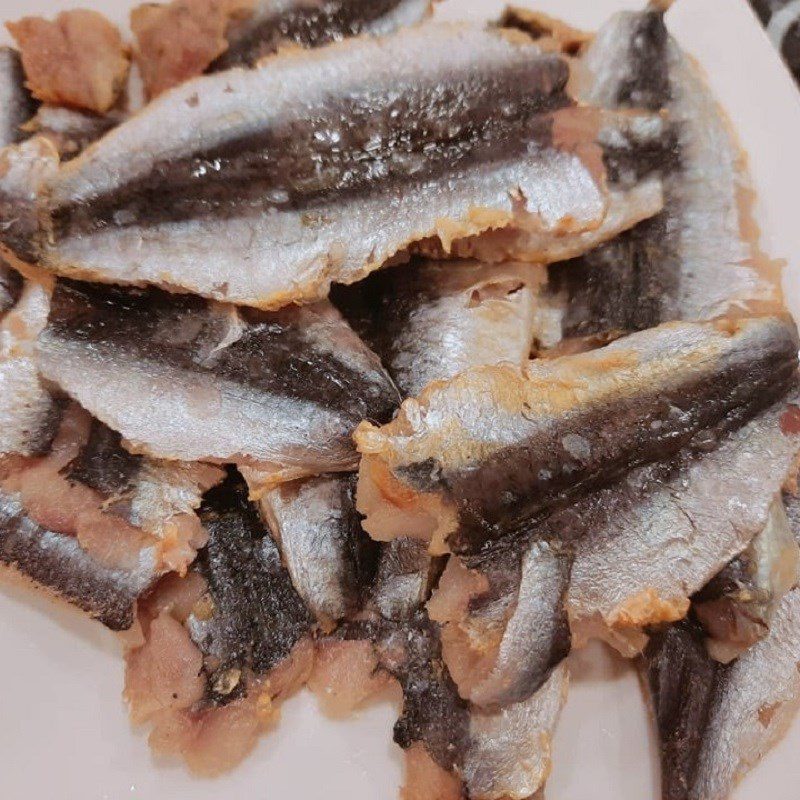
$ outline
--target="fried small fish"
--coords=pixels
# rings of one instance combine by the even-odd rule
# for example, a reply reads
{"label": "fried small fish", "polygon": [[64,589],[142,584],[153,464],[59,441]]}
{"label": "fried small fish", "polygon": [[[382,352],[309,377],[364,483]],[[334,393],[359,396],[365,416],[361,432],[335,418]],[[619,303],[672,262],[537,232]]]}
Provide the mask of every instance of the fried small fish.
{"label": "fried small fish", "polygon": [[644,681],[649,690],[661,742],[662,794],[663,800],[726,800],[737,783],[785,733],[800,703],[800,590],[794,589],[782,599],[773,618],[769,634],[730,664],[724,665],[713,659],[707,651],[701,629],[697,623],[685,621],[654,635],[644,653],[643,664]]}
{"label": "fried small fish", "polygon": [[509,225],[557,234],[593,229],[603,221],[608,205],[597,138],[596,114],[590,109],[573,108],[565,90],[569,68],[557,55],[544,54],[527,36],[473,25],[429,24],[407,28],[387,37],[364,36],[310,51],[287,51],[267,59],[255,69],[216,73],[182,84],[106,135],[93,149],[63,166],[42,192],[44,230],[34,237],[40,263],[63,274],[108,282],[153,283],[239,304],[268,308],[325,297],[331,282],[353,283],[417,242],[438,237],[446,251],[454,239]]}
{"label": "fried small fish", "polygon": [[61,280],[56,283],[48,325],[39,337],[38,362],[42,373],[124,437],[132,449],[162,458],[242,463],[254,467],[289,467],[299,476],[354,468],[358,460],[349,435],[362,418],[389,420],[399,400],[397,391],[376,358],[329,303],[264,312],[220,305],[189,296],[177,296],[155,289],[140,290],[92,285]]}
{"label": "fried small fish", "polygon": [[543,323],[536,312],[538,288],[546,279],[543,269],[535,265],[513,263],[494,265],[473,261],[457,263],[416,259],[411,265],[404,264],[378,271],[352,286],[334,286],[331,298],[357,332],[380,358],[404,396],[416,396],[433,380],[445,380],[472,366],[505,362],[520,365],[527,362],[533,341]]}
{"label": "fried small fish", "polygon": [[337,622],[360,611],[369,591],[379,558],[379,546],[362,531],[359,516],[355,508],[355,475],[344,474],[323,476],[284,484],[265,493],[259,501],[259,507],[279,548],[295,588],[321,625],[330,627]]}
{"label": "fried small fish", "polygon": [[195,512],[199,506],[202,493],[222,479],[222,471],[211,465],[162,462],[130,454],[121,447],[119,435],[104,426],[75,404],[56,403],[55,436],[45,452],[35,457],[14,456],[0,460],[0,563],[87,612],[115,631],[133,626],[136,600],[164,574],[173,571],[183,574],[207,539]]}
{"label": "fried small fish", "polygon": [[704,323],[671,323],[626,337],[594,352],[530,363],[523,369],[507,366],[478,367],[427,388],[418,399],[405,400],[397,417],[383,428],[362,422],[354,435],[362,457],[357,506],[366,517],[363,528],[375,538],[386,541],[397,536],[414,536],[428,543],[432,552],[475,553],[499,538],[618,479],[637,466],[663,461],[687,448],[697,448],[738,427],[790,390],[797,367],[797,333],[790,319],[769,317]]}
{"label": "fried small fish", "polygon": [[[715,444],[710,451],[634,470],[620,485],[605,489],[551,519],[550,524],[575,539],[575,555],[567,601],[571,629],[578,644],[591,636],[600,636],[629,656],[639,651],[647,641],[645,626],[682,619],[688,611],[691,596],[702,589],[717,573],[761,536],[774,539],[768,530],[782,487],[796,478],[800,445],[800,434],[789,432],[782,421],[798,407],[796,395],[789,402],[781,401]],[[775,577],[782,584],[788,579]]]}
{"label": "fried small fish", "polygon": [[207,494],[199,515],[208,534],[208,544],[190,573],[184,579],[174,578],[161,585],[141,610],[143,641],[128,650],[125,693],[133,721],[153,723],[150,742],[155,752],[181,756],[193,772],[208,776],[221,774],[239,763],[253,747],[260,732],[274,720],[276,705],[305,682],[313,665],[312,617],[293,585],[278,550],[240,478],[232,473],[225,482]]}
{"label": "fried small fish", "polygon": [[[579,259],[552,266],[550,291],[561,300],[562,336],[575,337],[644,329],[672,319],[705,319],[754,309],[777,308],[780,304],[780,281],[776,270],[758,250],[757,231],[750,214],[753,192],[744,156],[726,117],[694,63],[668,34],[662,11],[651,9],[641,12],[623,12],[612,17],[583,52],[578,72],[583,74],[578,95],[583,101],[616,110],[643,109],[666,112],[665,145],[673,143],[673,157],[656,165],[663,182],[665,206],[662,212]],[[622,169],[636,163],[629,148],[618,148],[614,155]]]}

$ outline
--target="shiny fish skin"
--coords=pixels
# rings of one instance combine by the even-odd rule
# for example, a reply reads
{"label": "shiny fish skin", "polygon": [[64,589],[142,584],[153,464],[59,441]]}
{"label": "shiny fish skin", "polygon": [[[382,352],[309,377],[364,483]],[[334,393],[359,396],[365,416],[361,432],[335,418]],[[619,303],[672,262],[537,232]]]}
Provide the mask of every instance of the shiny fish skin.
{"label": "shiny fish skin", "polygon": [[800,435],[784,433],[781,422],[787,412],[787,403],[779,403],[724,439],[715,450],[686,460],[634,470],[618,487],[607,488],[566,511],[552,523],[576,537],[576,553],[567,603],[573,635],[580,641],[599,635],[626,655],[634,655],[646,642],[643,626],[682,618],[689,610],[689,599],[764,529],[782,485],[793,478],[800,446]]}
{"label": "shiny fish skin", "polygon": [[285,484],[266,493],[260,500],[260,509],[276,541],[295,588],[320,623],[327,626],[355,613],[361,609],[377,565],[379,547],[361,529],[360,520],[355,508],[355,477],[351,475],[332,475]]}
{"label": "shiny fish skin", "polygon": [[361,418],[388,419],[398,400],[396,390],[376,358],[328,303],[267,313],[216,305],[193,297],[171,295],[159,290],[122,289],[58,281],[48,326],[39,339],[38,357],[41,373],[74,397],[106,424],[119,431],[134,450],[161,458],[282,465],[304,474],[350,469],[357,460],[349,435]]}
{"label": "shiny fish skin", "polygon": [[527,362],[534,336],[538,333],[536,298],[538,286],[546,279],[540,266],[521,264],[490,265],[472,261],[458,263],[416,260],[411,264],[380,270],[357,284],[333,287],[332,299],[356,331],[381,359],[404,396],[415,396],[434,380],[445,380],[472,366],[505,362],[522,365]]}
{"label": "shiny fish skin", "polygon": [[748,219],[752,189],[742,153],[723,111],[719,108],[700,72],[667,32],[661,11],[620,12],[605,24],[582,56],[583,85],[578,94],[583,101],[613,109],[632,108],[665,109],[675,140],[676,158],[663,169],[665,208],[662,213],[576,261],[554,266],[551,270],[555,290],[566,294],[562,331],[565,337],[644,329],[671,319],[705,319],[753,308],[776,308],[780,299],[779,283],[757,248],[757,235]]}
{"label": "shiny fish skin", "polygon": [[381,428],[363,422],[354,435],[362,457],[357,506],[366,517],[363,528],[375,538],[385,540],[409,534],[428,542],[432,552],[475,552],[526,519],[545,514],[590,491],[606,485],[638,465],[660,461],[739,426],[788,390],[797,366],[797,332],[790,321],[773,318],[703,323],[672,323],[626,337],[592,353],[530,363],[524,371],[505,366],[475,368],[425,390],[419,398],[405,401],[396,419]]}
{"label": "shiny fish skin", "polygon": [[564,602],[569,580],[572,554],[558,543],[533,538],[462,562],[453,555],[428,606],[430,616],[442,626],[443,656],[462,696],[484,709],[496,709],[525,701],[537,692],[570,651],[571,637]]}
{"label": "shiny fish skin", "polygon": [[382,544],[377,569],[370,591],[369,606],[377,611],[385,619],[399,621],[411,618],[428,599],[434,582],[441,570],[438,560],[431,557],[423,543],[411,538],[400,538]]}
{"label": "shiny fish skin", "polygon": [[[20,285],[20,293],[15,304],[0,320],[0,457],[11,454],[32,455],[46,451],[57,429],[60,417],[60,410],[53,397],[40,378],[35,353],[36,338],[45,325],[49,309],[51,287],[47,275],[41,281],[32,276],[23,282],[16,278],[10,279]],[[19,275],[8,268],[11,275]]]}
{"label": "shiny fish skin", "polygon": [[397,28],[419,22],[431,14],[431,0],[310,0],[257,0],[251,12],[240,21],[234,20],[229,25],[225,35],[229,42],[227,51],[212,63],[209,71],[217,71],[237,66],[253,66],[262,58],[291,43],[306,47],[318,47],[347,37],[367,33],[375,35],[386,34]]}
{"label": "shiny fish skin", "polygon": [[[312,51],[286,52],[266,60],[258,69],[205,76],[178,86],[106,136],[93,149],[63,167],[44,190],[53,225],[40,249],[41,262],[58,272],[97,280],[177,287],[221,300],[267,308],[324,297],[332,280],[351,284],[415,242],[438,235],[443,242],[521,221],[541,231],[587,230],[600,224],[608,207],[600,163],[585,163],[577,152],[596,153],[591,129],[578,142],[559,145],[559,109],[570,102],[563,90],[568,68],[557,56],[542,54],[526,36],[465,25],[430,24],[406,29],[386,38],[363,37]],[[433,139],[422,141],[416,120],[423,107]],[[241,97],[270,96],[270,103],[242,106]],[[388,96],[382,89],[387,81],[403,90]],[[309,140],[297,139],[300,120]],[[570,109],[570,119],[591,113]],[[483,125],[483,136],[474,136],[475,125]]]}
{"label": "shiny fish skin", "polygon": [[752,768],[785,733],[800,702],[800,590],[795,589],[784,597],[775,614],[769,635],[729,665],[723,665],[708,656],[698,628],[686,623],[671,627],[653,638],[645,653],[644,669],[657,719],[660,736],[664,800],[726,800],[737,782]]}
{"label": "shiny fish skin", "polygon": [[161,462],[128,454],[120,445],[119,437],[77,406],[58,401],[58,416],[47,449],[34,458],[12,457],[0,462],[0,492],[5,510],[0,528],[0,561],[32,581],[86,611],[114,630],[128,629],[134,622],[135,601],[162,575],[172,571],[184,573],[206,539],[195,512],[205,491],[222,479],[222,471],[210,465]]}
{"label": "shiny fish skin", "polygon": [[10,47],[0,47],[0,148],[18,142],[26,136],[19,128],[35,113],[37,105],[24,84],[25,80],[19,53]]}
{"label": "shiny fish skin", "polygon": [[126,630],[133,626],[136,601],[141,593],[152,586],[157,578],[153,548],[143,552],[139,568],[133,572],[106,567],[94,560],[80,545],[75,536],[53,532],[42,527],[29,517],[18,497],[0,489],[0,566],[11,569],[84,611],[114,631]]}

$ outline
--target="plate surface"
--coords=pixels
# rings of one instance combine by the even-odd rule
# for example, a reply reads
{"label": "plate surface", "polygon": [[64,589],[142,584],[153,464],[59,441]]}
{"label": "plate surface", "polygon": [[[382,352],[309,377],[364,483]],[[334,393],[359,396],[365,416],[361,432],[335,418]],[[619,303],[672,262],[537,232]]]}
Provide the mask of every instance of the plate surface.
{"label": "plate surface", "polygon": [[[372,706],[350,721],[332,721],[321,716],[309,694],[300,694],[284,706],[280,727],[262,739],[256,751],[236,772],[215,781],[192,780],[179,765],[153,760],[143,731],[131,731],[120,696],[124,669],[115,637],[68,609],[63,609],[27,589],[0,586],[0,797],[6,800],[215,800],[223,797],[262,800],[269,798],[395,800],[401,778],[401,758],[391,741],[391,727],[398,711],[388,702]],[[671,29],[701,64],[731,118],[748,153],[759,194],[757,217],[763,230],[763,247],[771,256],[787,258],[785,289],[796,317],[800,318],[800,223],[796,213],[800,158],[800,95],[743,0],[679,0],[669,15]],[[573,655],[573,687],[554,744],[554,768],[547,792],[548,800],[658,800],[658,781],[655,744],[636,677],[628,666],[597,646]],[[800,717],[786,738],[739,787],[734,800],[797,800],[800,778]],[[50,15],[74,5],[96,8],[123,25],[132,0],[1,0],[0,17],[13,20],[28,13]],[[641,4],[614,0],[518,0],[590,29],[615,10]],[[497,16],[505,3],[493,0],[445,0],[436,12],[442,17],[478,19]]]}

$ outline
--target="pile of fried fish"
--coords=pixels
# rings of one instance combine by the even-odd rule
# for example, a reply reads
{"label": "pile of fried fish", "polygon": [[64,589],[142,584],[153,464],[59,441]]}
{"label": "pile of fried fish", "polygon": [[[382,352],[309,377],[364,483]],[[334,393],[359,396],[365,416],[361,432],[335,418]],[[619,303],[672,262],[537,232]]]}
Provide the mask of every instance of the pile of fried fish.
{"label": "pile of fried fish", "polygon": [[[524,800],[541,797],[550,768],[551,739],[567,694],[569,651],[597,638],[638,663],[659,736],[664,800],[721,800],[784,732],[800,699],[800,419],[796,328],[781,302],[779,269],[759,251],[744,157],[700,73],[666,30],[664,4],[616,15],[592,35],[536,12],[513,8],[491,25],[436,23],[428,0],[177,0],[132,11],[133,47],[103,16],[86,10],[8,23],[18,47],[0,50],[0,556],[4,577],[31,581],[122,634],[127,666],[125,693],[133,722],[149,724],[152,749],[182,758],[193,772],[215,776],[245,759],[285,698],[307,685],[329,713],[345,714],[399,684],[404,699],[393,737],[405,754],[405,800]],[[147,99],[134,114],[126,87],[134,61]]]}

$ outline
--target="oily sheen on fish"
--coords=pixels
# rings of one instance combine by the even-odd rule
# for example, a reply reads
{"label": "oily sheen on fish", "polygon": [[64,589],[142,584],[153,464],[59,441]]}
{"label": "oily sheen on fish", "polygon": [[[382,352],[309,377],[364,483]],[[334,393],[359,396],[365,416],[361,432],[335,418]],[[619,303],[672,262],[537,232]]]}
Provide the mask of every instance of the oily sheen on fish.
{"label": "oily sheen on fish", "polygon": [[419,398],[405,401],[396,419],[382,428],[363,422],[354,435],[362,457],[357,507],[366,517],[363,527],[375,538],[385,540],[408,534],[428,542],[432,552],[478,552],[487,542],[614,480],[636,466],[660,461],[738,427],[789,390],[797,365],[797,337],[792,322],[778,317],[704,323],[671,323],[621,339],[595,352],[530,363],[525,369],[502,366],[474,368],[426,389]]}
{"label": "oily sheen on fish", "polygon": [[361,418],[388,419],[398,401],[397,391],[375,357],[331,306],[324,302],[302,308],[291,306],[276,312],[263,312],[213,304],[195,297],[171,295],[160,290],[122,289],[59,280],[54,292],[48,326],[39,338],[38,357],[41,372],[123,436],[135,450],[160,457],[290,467],[297,475],[352,468],[357,460],[349,435]]}
{"label": "oily sheen on fish", "polygon": [[162,462],[129,454],[120,446],[119,437],[76,405],[59,402],[54,436],[46,451],[34,457],[8,457],[0,462],[0,564],[91,614],[113,630],[129,629],[133,624],[136,600],[163,574],[174,571],[183,574],[207,539],[196,515],[202,493],[223,478],[220,469],[209,465]]}
{"label": "oily sheen on fish", "polygon": [[388,33],[397,28],[421,21],[431,14],[431,0],[310,0],[257,0],[250,12],[230,22],[226,31],[228,49],[211,64],[210,71],[216,71],[236,66],[253,66],[262,58],[275,52],[280,47],[292,43],[308,48],[320,46],[365,33],[376,35]]}
{"label": "oily sheen on fish", "polygon": [[569,68],[558,56],[543,54],[527,36],[466,25],[430,24],[409,28],[385,38],[362,37],[317,50],[281,53],[254,70],[217,73],[182,84],[115,129],[84,155],[63,166],[44,191],[49,229],[39,240],[39,260],[57,272],[96,280],[177,287],[217,299],[268,308],[324,296],[332,280],[351,284],[416,242],[438,236],[445,248],[455,238],[517,223],[542,231],[586,230],[601,224],[608,204],[592,124],[575,136],[575,116],[595,119],[591,111],[570,108],[566,134],[556,112],[571,103],[564,90]]}
{"label": "oily sheen on fish", "polygon": [[[670,36],[660,10],[617,13],[603,26],[581,57],[580,99],[611,109],[665,110],[668,119],[662,139],[673,157],[655,164],[663,180],[665,210],[581,258],[551,267],[551,291],[562,300],[562,334],[567,337],[643,329],[671,319],[702,319],[780,303],[779,279],[757,250],[757,231],[749,218],[752,190],[743,155],[729,123],[695,65]],[[617,149],[614,155],[622,171],[636,164],[628,149]]]}
{"label": "oily sheen on fish", "polygon": [[784,484],[795,479],[800,448],[800,435],[787,429],[784,420],[796,410],[796,397],[781,401],[723,439],[709,452],[702,452],[686,460],[640,468],[630,473],[621,484],[604,490],[569,509],[550,523],[576,537],[575,555],[567,603],[573,635],[580,641],[591,636],[601,636],[626,655],[634,654],[646,643],[645,626],[680,619],[688,612],[690,596],[704,587],[730,560],[742,553],[770,522],[774,504]]}

